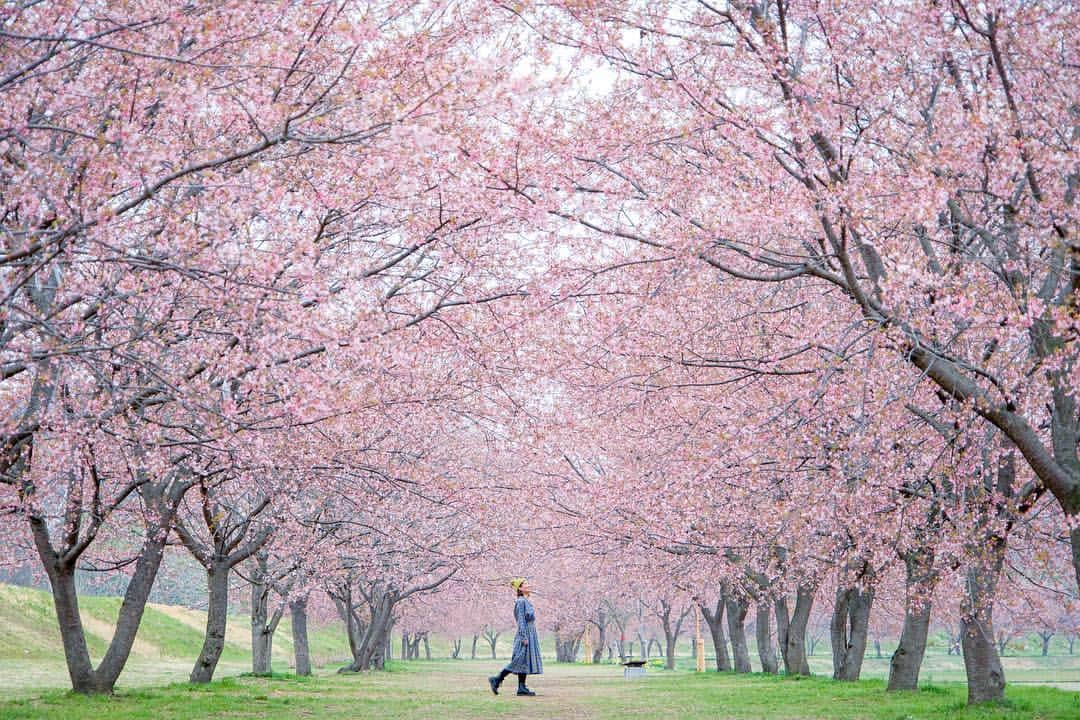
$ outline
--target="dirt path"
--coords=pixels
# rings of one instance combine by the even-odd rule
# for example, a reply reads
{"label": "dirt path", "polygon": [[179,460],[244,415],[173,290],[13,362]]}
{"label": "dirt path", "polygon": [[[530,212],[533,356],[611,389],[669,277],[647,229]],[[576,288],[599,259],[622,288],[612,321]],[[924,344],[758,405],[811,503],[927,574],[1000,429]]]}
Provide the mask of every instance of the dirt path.
{"label": "dirt path", "polygon": [[[491,695],[487,685],[487,677],[497,669],[498,663],[488,666],[482,663],[469,662],[458,666],[437,666],[422,679],[410,672],[407,684],[427,692],[447,695],[480,693],[486,697],[494,718],[555,718],[570,720],[584,720],[611,716],[611,705],[622,705],[623,700],[629,701],[626,711],[632,712],[632,700],[623,697],[622,689],[621,668],[609,666],[548,665],[543,675],[530,677],[527,684],[538,694],[534,697],[516,697],[516,679],[512,676],[506,679],[498,697]],[[609,705],[605,712],[600,712],[598,705]]]}

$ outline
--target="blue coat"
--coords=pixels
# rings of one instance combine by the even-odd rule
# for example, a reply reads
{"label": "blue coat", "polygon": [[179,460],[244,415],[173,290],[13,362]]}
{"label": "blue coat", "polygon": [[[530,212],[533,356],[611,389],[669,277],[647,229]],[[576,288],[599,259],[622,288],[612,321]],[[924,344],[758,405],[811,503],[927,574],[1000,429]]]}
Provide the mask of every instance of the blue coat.
{"label": "blue coat", "polygon": [[505,669],[512,673],[539,674],[543,673],[543,668],[537,632],[535,626],[535,611],[530,601],[524,597],[518,597],[515,603],[514,614],[517,625],[517,629],[514,640],[512,657],[510,662]]}

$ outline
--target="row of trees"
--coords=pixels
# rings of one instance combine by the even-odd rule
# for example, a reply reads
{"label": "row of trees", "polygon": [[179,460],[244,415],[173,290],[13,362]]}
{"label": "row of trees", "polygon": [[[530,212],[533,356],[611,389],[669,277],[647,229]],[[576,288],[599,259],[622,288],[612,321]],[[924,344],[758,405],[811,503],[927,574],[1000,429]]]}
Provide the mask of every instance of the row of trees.
{"label": "row of trees", "polygon": [[[0,528],[14,564],[35,558],[51,585],[74,689],[109,693],[125,663],[168,544],[180,542],[207,573],[207,638],[191,680],[209,681],[222,650],[232,574],[251,581],[256,668],[267,662],[274,629],[286,610],[299,621],[311,590],[326,589],[347,629],[354,671],[382,665],[393,627],[420,598],[453,584],[461,606],[502,593],[507,576],[533,573],[548,591],[559,656],[573,657],[584,621],[602,625],[597,597],[649,599],[669,639],[689,601],[701,605],[715,639],[727,623],[735,668],[746,667],[742,623],[752,607],[773,669],[806,674],[806,629],[814,607],[829,595],[836,679],[858,678],[876,598],[888,592],[905,607],[891,688],[915,688],[932,616],[958,618],[971,702],[1000,699],[1005,691],[993,615],[1003,582],[1042,615],[1063,611],[1080,593],[1080,415],[1076,403],[1080,250],[1075,233],[1075,14],[1054,3],[891,5],[854,0],[822,6],[787,2],[386,2],[221,8],[144,2],[94,7],[61,0],[13,4],[0,31],[0,368]],[[78,610],[77,569],[128,575],[116,633],[99,664],[91,663]]]}

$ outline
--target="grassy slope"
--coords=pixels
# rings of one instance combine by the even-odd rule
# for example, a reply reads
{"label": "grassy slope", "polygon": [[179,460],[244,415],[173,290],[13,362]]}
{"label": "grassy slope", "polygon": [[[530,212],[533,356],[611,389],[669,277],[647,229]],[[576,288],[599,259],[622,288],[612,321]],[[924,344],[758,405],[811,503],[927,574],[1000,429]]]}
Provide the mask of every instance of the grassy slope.
{"label": "grassy slope", "polygon": [[[0,584],[0,697],[9,689],[63,685],[66,680],[63,664],[63,651],[50,596],[47,592]],[[204,612],[151,604],[144,615],[130,661],[131,666],[121,679],[121,685],[140,685],[150,682],[174,681],[184,676],[199,653],[203,639]],[[96,661],[104,654],[120,607],[120,598],[80,596],[80,607],[86,627],[87,641],[92,656]],[[221,664],[222,672],[240,673],[250,665],[249,622],[247,615],[232,615],[229,620],[229,630]],[[337,662],[348,656],[347,643],[339,627],[312,627],[309,637],[313,659],[318,664]],[[274,662],[279,669],[285,669],[292,660],[291,628],[286,618],[275,635]]]}
{"label": "grassy slope", "polygon": [[353,718],[405,719],[565,718],[674,720],[678,718],[784,718],[850,720],[877,718],[900,720],[910,718],[980,720],[1072,720],[1080,716],[1080,694],[1042,687],[1010,687],[1006,706],[966,710],[962,684],[940,685],[918,693],[885,694],[881,680],[839,683],[823,679],[790,679],[759,675],[739,676],[651,670],[645,680],[625,682],[613,666],[551,665],[543,676],[529,682],[539,694],[534,698],[519,698],[507,693],[494,697],[485,688],[485,676],[490,670],[484,663],[444,661],[395,664],[390,672],[349,676],[321,675],[308,680],[281,676],[269,679],[247,677],[229,678],[201,688],[178,685],[122,692],[110,698],[85,698],[54,691],[38,697],[0,703],[0,720],[107,718],[111,720],[194,720],[204,718],[279,718],[316,717],[326,720]]}

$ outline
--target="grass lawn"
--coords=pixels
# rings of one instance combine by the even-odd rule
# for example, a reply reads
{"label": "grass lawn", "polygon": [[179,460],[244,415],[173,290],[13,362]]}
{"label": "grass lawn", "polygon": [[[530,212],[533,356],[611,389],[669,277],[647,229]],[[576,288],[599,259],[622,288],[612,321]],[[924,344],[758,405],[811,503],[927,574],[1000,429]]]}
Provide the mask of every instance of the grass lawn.
{"label": "grass lawn", "polygon": [[[349,654],[343,631],[338,622],[311,629],[313,660],[322,667],[313,680],[281,676],[269,679],[242,676],[250,667],[250,635],[246,616],[230,616],[226,647],[213,685],[196,688],[184,683],[201,644],[205,613],[176,606],[149,605],[131,656],[112,698],[85,698],[71,695],[49,594],[0,584],[0,720],[20,718],[105,720],[235,718],[368,718],[383,720],[399,718],[470,718],[616,718],[623,720],[678,718],[1007,718],[1080,719],[1080,693],[1065,691],[1080,689],[1080,655],[1070,657],[1060,645],[1049,658],[1033,654],[1038,648],[1018,646],[1002,659],[1009,683],[1006,707],[966,711],[962,658],[946,655],[937,637],[923,665],[924,692],[895,696],[883,692],[891,647],[885,647],[882,659],[867,655],[861,683],[841,684],[830,681],[831,663],[826,647],[810,659],[815,679],[789,679],[758,675],[742,676],[693,673],[688,644],[681,645],[676,672],[651,667],[645,680],[625,682],[617,665],[559,665],[549,658],[546,674],[531,683],[540,694],[537,698],[514,698],[512,682],[507,696],[493,697],[486,688],[486,676],[506,661],[511,635],[504,633],[498,644],[499,660],[441,660],[394,663],[390,672],[338,677],[334,672]],[[111,636],[120,599],[104,597],[79,598],[92,656],[98,660]],[[287,622],[275,634],[274,668],[288,670],[292,651]],[[433,657],[447,657],[450,639],[436,636],[431,639]],[[476,650],[486,656],[491,650],[482,640]],[[462,651],[468,656],[472,637],[466,637]],[[554,644],[547,637],[542,645],[550,651]],[[1058,688],[1040,687],[1034,683],[1056,684]]]}
{"label": "grass lawn", "polygon": [[488,692],[485,677],[498,663],[443,660],[393,664],[389,672],[349,676],[321,674],[312,679],[231,677],[197,689],[183,684],[123,690],[113,697],[85,698],[54,690],[0,703],[0,720],[107,718],[114,720],[194,720],[204,718],[371,718],[381,720],[470,718],[650,719],[679,718],[886,718],[890,720],[933,718],[1074,720],[1080,717],[1080,693],[1035,686],[1009,686],[1006,706],[966,710],[964,685],[956,683],[938,684],[918,693],[887,695],[880,679],[841,684],[825,679],[790,679],[758,675],[740,676],[653,670],[643,680],[623,681],[619,667],[549,664],[546,674],[530,682],[539,695],[534,698],[515,698],[511,682],[498,698]]}

